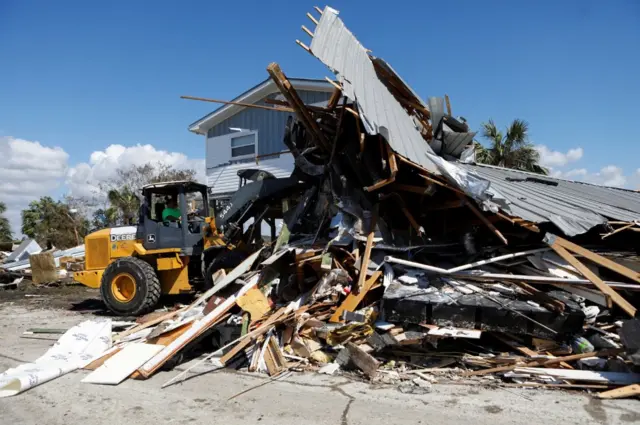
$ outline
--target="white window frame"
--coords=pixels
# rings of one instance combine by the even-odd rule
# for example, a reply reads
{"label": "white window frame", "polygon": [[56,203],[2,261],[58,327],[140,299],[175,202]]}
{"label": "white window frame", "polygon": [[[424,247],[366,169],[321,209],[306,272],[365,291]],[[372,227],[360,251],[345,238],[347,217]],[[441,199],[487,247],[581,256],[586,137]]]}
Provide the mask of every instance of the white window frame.
{"label": "white window frame", "polygon": [[[252,131],[244,131],[231,133],[229,139],[230,161],[236,161],[245,159],[254,158],[258,155],[258,130]],[[244,136],[254,135],[254,153],[245,155],[237,156],[233,156],[233,149],[232,142],[234,138],[244,137]],[[248,146],[247,144],[242,146]]]}

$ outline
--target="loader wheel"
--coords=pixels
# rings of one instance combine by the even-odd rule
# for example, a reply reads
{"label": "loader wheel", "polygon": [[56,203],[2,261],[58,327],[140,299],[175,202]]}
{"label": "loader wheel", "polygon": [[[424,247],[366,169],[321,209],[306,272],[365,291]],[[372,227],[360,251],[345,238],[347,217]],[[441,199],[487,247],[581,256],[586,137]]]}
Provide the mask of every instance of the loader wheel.
{"label": "loader wheel", "polygon": [[205,291],[213,287],[212,275],[220,269],[232,269],[239,265],[243,261],[247,258],[247,255],[243,253],[235,251],[223,251],[216,256],[206,268],[204,279],[204,289]]}
{"label": "loader wheel", "polygon": [[134,316],[146,313],[155,307],[160,297],[161,287],[156,273],[152,266],[140,259],[132,257],[124,257],[113,262],[106,268],[101,281],[100,289],[102,298],[107,307],[117,315],[126,316]]}

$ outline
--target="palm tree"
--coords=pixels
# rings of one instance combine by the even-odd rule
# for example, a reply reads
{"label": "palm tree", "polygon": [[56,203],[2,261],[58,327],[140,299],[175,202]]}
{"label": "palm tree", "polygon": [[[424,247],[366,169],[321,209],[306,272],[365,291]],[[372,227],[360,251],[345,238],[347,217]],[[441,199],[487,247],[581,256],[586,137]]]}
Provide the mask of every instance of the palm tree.
{"label": "palm tree", "polygon": [[[126,187],[119,191],[115,189],[110,190],[107,195],[109,202],[113,208],[117,210],[122,218],[123,224],[128,225],[132,224],[135,217],[140,206],[140,200],[130,188]],[[109,211],[111,216],[113,215],[113,210]],[[107,218],[112,220],[112,217]]]}
{"label": "palm tree", "polygon": [[507,129],[505,135],[498,129],[492,119],[482,125],[482,136],[486,138],[490,141],[491,145],[488,149],[476,142],[475,146],[476,152],[476,162],[508,168],[537,173],[546,175],[549,171],[539,165],[540,156],[538,152],[528,140],[528,133],[529,127],[527,122],[516,118]]}

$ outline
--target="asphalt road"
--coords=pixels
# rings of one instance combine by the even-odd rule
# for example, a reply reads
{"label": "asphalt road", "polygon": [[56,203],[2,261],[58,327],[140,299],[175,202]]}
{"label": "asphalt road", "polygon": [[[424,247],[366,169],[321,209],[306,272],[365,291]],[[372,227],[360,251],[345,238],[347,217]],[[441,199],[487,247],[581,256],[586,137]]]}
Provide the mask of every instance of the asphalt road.
{"label": "asphalt road", "polygon": [[[307,424],[355,425],[400,424],[469,424],[486,425],[513,424],[621,424],[640,423],[640,400],[597,400],[584,393],[518,388],[494,389],[470,385],[434,384],[427,394],[405,394],[394,386],[382,387],[345,378],[314,374],[294,374],[281,381],[273,381],[231,400],[232,396],[266,381],[265,376],[221,370],[194,377],[180,384],[161,389],[161,385],[179,372],[162,372],[145,381],[128,380],[117,386],[99,386],[79,382],[87,372],[77,371],[13,397],[0,399],[0,424],[125,424],[129,425],[166,423],[173,424],[201,423],[298,425]],[[0,371],[19,363],[33,360],[45,352],[53,340],[19,338],[23,331],[30,327],[69,327],[85,319],[89,315],[6,300],[0,303]]]}

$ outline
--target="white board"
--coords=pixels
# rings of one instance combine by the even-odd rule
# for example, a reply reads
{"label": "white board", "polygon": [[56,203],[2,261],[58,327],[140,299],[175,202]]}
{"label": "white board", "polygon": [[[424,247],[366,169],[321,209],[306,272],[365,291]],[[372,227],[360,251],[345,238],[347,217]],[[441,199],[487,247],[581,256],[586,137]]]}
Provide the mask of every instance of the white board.
{"label": "white board", "polygon": [[462,338],[479,339],[482,332],[479,330],[468,329],[454,328],[440,328],[436,329],[431,329],[427,335],[434,336]]}
{"label": "white board", "polygon": [[586,381],[596,383],[609,383],[614,384],[627,385],[640,382],[640,374],[635,373],[613,372],[580,370],[545,368],[524,367],[520,368],[515,368],[513,372],[545,376],[550,376],[558,379],[567,380]]}
{"label": "white board", "polygon": [[104,364],[84,378],[81,382],[88,383],[114,385],[118,384],[124,380],[140,367],[164,348],[164,346],[151,344],[137,343],[131,343],[126,346],[119,352],[112,357],[106,360]]}

